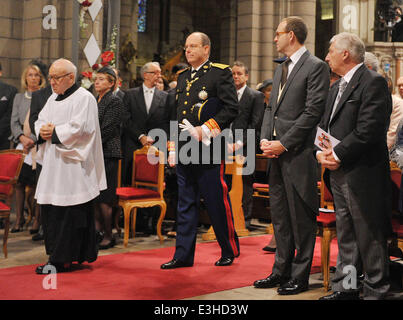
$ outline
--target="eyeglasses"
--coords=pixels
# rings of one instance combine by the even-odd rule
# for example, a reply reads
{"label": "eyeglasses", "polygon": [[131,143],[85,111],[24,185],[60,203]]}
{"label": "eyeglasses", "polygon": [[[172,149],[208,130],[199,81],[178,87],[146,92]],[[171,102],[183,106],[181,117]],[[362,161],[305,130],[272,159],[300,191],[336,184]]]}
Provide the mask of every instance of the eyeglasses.
{"label": "eyeglasses", "polygon": [[202,47],[202,45],[198,44],[190,44],[192,45],[184,46],[183,49],[185,51],[189,49],[193,50],[199,47]]}
{"label": "eyeglasses", "polygon": [[57,76],[48,76],[48,81],[51,82],[53,80],[57,82],[59,81],[66,76],[72,73],[70,72],[63,75]]}
{"label": "eyeglasses", "polygon": [[285,31],[283,32],[275,32],[275,37],[278,37],[282,34],[290,33]]}
{"label": "eyeglasses", "polygon": [[162,71],[153,71],[149,72],[144,72],[146,73],[155,74],[153,75],[157,74],[157,75],[162,73],[160,72]]}

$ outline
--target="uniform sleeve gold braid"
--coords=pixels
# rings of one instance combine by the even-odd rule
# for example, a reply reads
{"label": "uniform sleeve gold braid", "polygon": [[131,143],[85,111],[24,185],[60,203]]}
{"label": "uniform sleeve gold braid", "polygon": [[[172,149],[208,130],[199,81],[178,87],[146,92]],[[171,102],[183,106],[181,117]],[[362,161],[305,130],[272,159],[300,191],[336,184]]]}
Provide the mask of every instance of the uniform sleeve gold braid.
{"label": "uniform sleeve gold braid", "polygon": [[167,145],[168,152],[174,152],[175,150],[175,142],[173,141],[169,141],[168,140]]}
{"label": "uniform sleeve gold braid", "polygon": [[211,131],[215,130],[219,130],[221,133],[221,130],[219,126],[216,121],[212,118],[210,119],[204,123],[210,130]]}

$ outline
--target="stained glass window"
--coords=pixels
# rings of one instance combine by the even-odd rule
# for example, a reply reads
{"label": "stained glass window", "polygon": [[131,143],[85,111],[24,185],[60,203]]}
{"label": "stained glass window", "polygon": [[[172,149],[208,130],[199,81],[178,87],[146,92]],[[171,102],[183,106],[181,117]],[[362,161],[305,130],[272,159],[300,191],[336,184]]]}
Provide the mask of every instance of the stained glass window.
{"label": "stained glass window", "polygon": [[145,32],[146,30],[146,16],[147,12],[146,10],[147,4],[147,0],[138,0],[138,18],[137,22],[138,32]]}

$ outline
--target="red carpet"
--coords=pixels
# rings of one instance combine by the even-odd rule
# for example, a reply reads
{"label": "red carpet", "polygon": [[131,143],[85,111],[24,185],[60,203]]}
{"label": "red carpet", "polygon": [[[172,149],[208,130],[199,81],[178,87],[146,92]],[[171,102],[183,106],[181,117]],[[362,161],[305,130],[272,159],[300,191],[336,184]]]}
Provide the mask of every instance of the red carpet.
{"label": "red carpet", "polygon": [[[194,267],[169,270],[161,270],[159,265],[170,260],[174,252],[174,248],[162,248],[129,253],[108,255],[99,257],[97,261],[91,264],[84,264],[81,269],[73,272],[57,274],[57,290],[45,290],[42,285],[44,276],[34,274],[36,265],[0,269],[0,299],[25,300],[115,300],[162,300],[181,299],[231,289],[252,285],[255,280],[263,278],[270,274],[275,254],[266,253],[260,249],[269,242],[271,235],[254,237],[240,238],[241,254],[230,267],[217,267],[213,264],[220,256],[220,248],[216,242],[202,243],[197,245]],[[320,239],[317,237],[312,273],[320,272]],[[331,265],[335,265],[337,254],[337,243],[333,240],[331,250]]]}

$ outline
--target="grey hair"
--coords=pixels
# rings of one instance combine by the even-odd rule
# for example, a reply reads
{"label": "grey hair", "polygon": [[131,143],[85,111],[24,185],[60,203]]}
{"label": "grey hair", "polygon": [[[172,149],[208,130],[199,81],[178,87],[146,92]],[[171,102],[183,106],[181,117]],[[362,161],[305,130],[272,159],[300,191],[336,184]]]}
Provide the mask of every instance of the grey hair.
{"label": "grey hair", "polygon": [[351,57],[356,63],[360,63],[364,62],[365,56],[365,45],[363,41],[356,35],[351,33],[343,32],[332,37],[329,44],[334,44],[334,47],[340,51],[347,51],[350,53]]}
{"label": "grey hair", "polygon": [[62,58],[55,60],[52,64],[52,65],[58,63],[56,64],[62,63],[66,72],[73,73],[74,77],[75,80],[77,76],[77,68],[71,61],[64,58]]}
{"label": "grey hair", "polygon": [[155,65],[159,67],[160,67],[160,66],[159,62],[147,62],[147,63],[143,65],[140,71],[141,76],[144,81],[144,73],[148,72],[150,68],[151,65]]}
{"label": "grey hair", "polygon": [[364,64],[370,67],[373,71],[377,72],[379,67],[379,62],[377,58],[373,53],[369,52],[365,52],[365,57]]}

